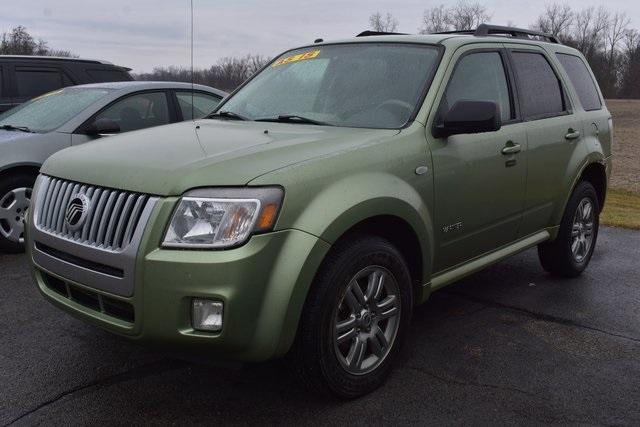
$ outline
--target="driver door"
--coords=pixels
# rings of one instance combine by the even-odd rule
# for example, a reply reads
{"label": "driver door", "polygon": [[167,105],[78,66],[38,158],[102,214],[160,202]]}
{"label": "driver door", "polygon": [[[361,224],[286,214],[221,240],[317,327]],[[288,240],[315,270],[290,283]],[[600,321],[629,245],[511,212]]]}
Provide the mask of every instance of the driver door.
{"label": "driver door", "polygon": [[513,242],[517,238],[525,197],[526,175],[526,133],[521,123],[512,85],[514,80],[509,68],[507,55],[500,46],[483,45],[482,50],[476,47],[464,46],[457,51],[449,67],[446,87],[440,96],[439,108],[434,114],[429,123],[437,122],[440,116],[459,100],[495,101],[500,108],[502,128],[495,132],[455,135],[442,138],[433,138],[430,125],[427,130],[433,160],[435,207],[435,240],[437,247],[434,260],[434,272],[440,272]]}

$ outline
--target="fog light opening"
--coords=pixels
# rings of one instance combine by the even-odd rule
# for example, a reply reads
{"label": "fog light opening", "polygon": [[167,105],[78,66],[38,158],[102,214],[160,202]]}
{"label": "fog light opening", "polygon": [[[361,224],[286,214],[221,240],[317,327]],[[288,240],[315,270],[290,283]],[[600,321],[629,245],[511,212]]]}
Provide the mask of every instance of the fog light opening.
{"label": "fog light opening", "polygon": [[199,331],[217,332],[222,330],[223,316],[223,303],[221,302],[207,299],[193,298],[192,301],[192,328]]}

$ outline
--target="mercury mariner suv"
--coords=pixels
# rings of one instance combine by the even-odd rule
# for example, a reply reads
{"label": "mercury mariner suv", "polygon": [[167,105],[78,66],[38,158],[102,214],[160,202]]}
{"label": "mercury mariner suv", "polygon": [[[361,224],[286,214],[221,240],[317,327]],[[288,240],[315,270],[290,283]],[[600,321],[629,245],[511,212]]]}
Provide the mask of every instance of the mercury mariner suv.
{"label": "mercury mariner suv", "polygon": [[378,387],[390,372],[408,328],[413,306],[425,302],[432,292],[515,253],[537,246],[542,267],[553,274],[573,278],[586,268],[593,253],[611,165],[612,122],[594,77],[582,55],[547,35],[519,29],[482,25],[475,31],[455,34],[399,35],[366,32],[353,39],[317,43],[285,52],[233,93],[207,118],[137,131],[57,152],[45,162],[36,184],[27,223],[27,244],[37,285],[47,300],[78,318],[130,339],[226,360],[259,361],[288,355],[304,383],[317,390],[352,399]]}

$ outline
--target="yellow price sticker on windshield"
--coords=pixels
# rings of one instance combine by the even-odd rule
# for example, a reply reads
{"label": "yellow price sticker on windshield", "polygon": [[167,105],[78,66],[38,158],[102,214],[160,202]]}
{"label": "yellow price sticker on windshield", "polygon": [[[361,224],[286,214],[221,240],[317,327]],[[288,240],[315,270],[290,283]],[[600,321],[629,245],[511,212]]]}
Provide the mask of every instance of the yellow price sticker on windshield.
{"label": "yellow price sticker on windshield", "polygon": [[288,64],[294,62],[311,59],[318,57],[321,51],[319,50],[310,51],[294,55],[280,59],[273,63],[272,67],[276,67],[282,65]]}

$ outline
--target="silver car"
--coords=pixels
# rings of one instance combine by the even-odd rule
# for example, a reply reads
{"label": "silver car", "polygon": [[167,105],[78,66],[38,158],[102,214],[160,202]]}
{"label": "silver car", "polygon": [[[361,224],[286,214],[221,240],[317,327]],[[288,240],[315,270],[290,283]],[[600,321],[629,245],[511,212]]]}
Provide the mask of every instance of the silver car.
{"label": "silver car", "polygon": [[205,86],[192,84],[169,82],[139,82],[131,81],[73,86],[45,94],[0,115],[0,251],[17,252],[23,249],[23,219],[31,197],[31,189],[41,165],[52,154],[62,149],[94,140],[109,135],[203,117],[213,111],[227,93]]}

